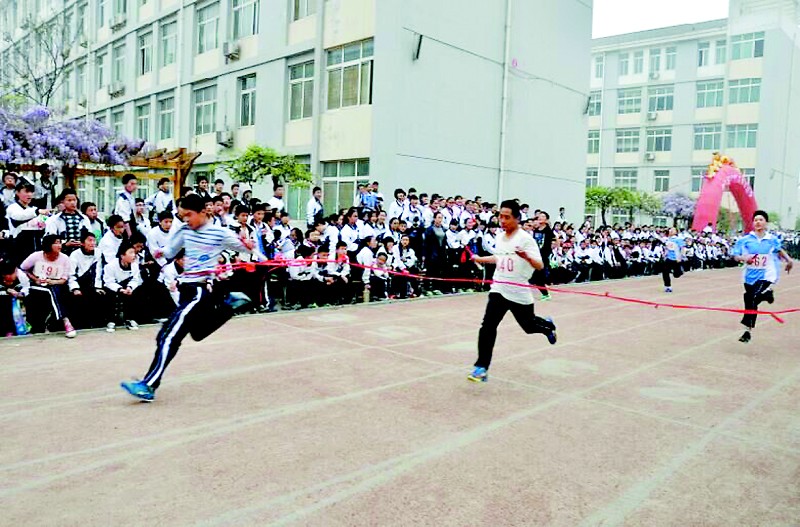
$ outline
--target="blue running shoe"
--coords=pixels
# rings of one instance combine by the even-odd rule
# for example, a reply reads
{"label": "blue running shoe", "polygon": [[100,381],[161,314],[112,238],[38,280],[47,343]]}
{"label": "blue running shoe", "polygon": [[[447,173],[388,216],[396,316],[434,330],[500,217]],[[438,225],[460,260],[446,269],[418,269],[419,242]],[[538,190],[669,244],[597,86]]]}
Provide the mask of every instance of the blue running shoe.
{"label": "blue running shoe", "polygon": [[471,374],[467,378],[469,381],[478,383],[479,382],[488,382],[488,373],[486,369],[481,367],[475,367]]}
{"label": "blue running shoe", "polygon": [[551,332],[547,333],[546,336],[548,340],[551,345],[555,345],[557,342],[557,337],[555,325],[552,318],[550,317],[546,317],[545,320],[546,320],[552,324],[553,324],[554,328]]}
{"label": "blue running shoe", "polygon": [[668,293],[672,293],[673,291],[671,287],[665,287],[665,292]]}
{"label": "blue running shoe", "polygon": [[242,293],[238,292],[230,292],[225,298],[224,302],[229,306],[235,311],[244,306],[252,302],[250,298],[246,295]]}
{"label": "blue running shoe", "polygon": [[123,381],[120,386],[127,392],[134,397],[144,402],[152,402],[155,397],[155,390],[142,381]]}

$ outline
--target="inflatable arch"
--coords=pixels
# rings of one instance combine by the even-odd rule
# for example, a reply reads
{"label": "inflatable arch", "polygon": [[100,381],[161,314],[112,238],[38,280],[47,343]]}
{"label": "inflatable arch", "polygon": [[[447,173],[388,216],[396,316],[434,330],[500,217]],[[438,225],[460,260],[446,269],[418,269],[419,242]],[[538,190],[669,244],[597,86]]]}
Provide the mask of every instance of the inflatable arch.
{"label": "inflatable arch", "polygon": [[710,223],[716,232],[717,219],[724,191],[729,189],[736,202],[743,221],[745,232],[749,232],[752,228],[752,219],[754,212],[758,209],[753,190],[733,161],[728,157],[715,154],[712,164],[708,168],[697,203],[692,228],[700,232]]}

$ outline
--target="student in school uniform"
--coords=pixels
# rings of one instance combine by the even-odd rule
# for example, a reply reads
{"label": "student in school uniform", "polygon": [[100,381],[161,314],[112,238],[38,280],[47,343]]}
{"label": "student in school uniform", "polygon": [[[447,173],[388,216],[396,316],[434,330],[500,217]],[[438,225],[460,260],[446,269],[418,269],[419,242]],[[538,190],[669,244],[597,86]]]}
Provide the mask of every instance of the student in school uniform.
{"label": "student in school uniform", "polygon": [[159,278],[159,283],[163,285],[164,290],[176,307],[179,303],[180,296],[179,289],[179,278],[184,270],[183,264],[184,252],[182,249],[171,262],[162,268]]}
{"label": "student in school uniform", "polygon": [[22,313],[19,304],[30,293],[30,281],[27,275],[10,261],[0,261],[0,337],[4,336],[8,337],[27,334],[27,327]]}
{"label": "student in school uniform", "polygon": [[93,202],[85,202],[81,204],[80,209],[86,218],[86,227],[89,232],[93,233],[98,243],[100,241],[107,230],[107,225],[103,220],[99,218],[97,207]]}
{"label": "student in school uniform", "polygon": [[322,191],[320,187],[314,187],[311,198],[309,200],[306,207],[306,219],[308,227],[312,228],[315,222],[322,220],[324,216],[323,207],[321,200],[322,198]]}
{"label": "student in school uniform", "polygon": [[420,291],[418,280],[405,275],[419,275],[418,261],[416,253],[410,245],[410,236],[404,235],[401,239],[400,245],[396,249],[396,254],[393,265],[394,270],[402,274],[394,274],[391,279],[393,292],[402,299],[419,296]]}
{"label": "student in school uniform", "polygon": [[130,330],[138,330],[139,326],[136,320],[137,310],[136,299],[133,294],[142,283],[136,251],[131,243],[125,242],[118,247],[117,258],[105,264],[103,271],[103,286],[112,307],[112,313],[106,328],[107,332],[114,332],[118,324],[123,324]]}
{"label": "student in school uniform", "polygon": [[370,301],[380,301],[388,299],[389,281],[389,267],[387,266],[388,254],[384,251],[379,251],[374,260],[371,268],[365,269],[364,278],[365,288],[369,290],[369,295]]}
{"label": "student in school uniform", "polygon": [[662,265],[662,276],[666,293],[672,293],[671,277],[679,278],[684,272],[682,268],[683,257],[684,239],[679,236],[675,227],[669,229],[667,238],[664,243],[665,250]]}
{"label": "student in school uniform", "polygon": [[326,271],[327,283],[326,287],[330,290],[329,297],[335,304],[348,304],[352,302],[353,296],[350,275],[351,270],[347,253],[347,244],[344,242],[337,242],[334,257],[328,261]]}
{"label": "student in school uniform", "polygon": [[125,224],[124,230],[129,238],[137,227],[135,216],[136,206],[136,200],[134,195],[138,187],[138,180],[134,174],[125,174],[122,179],[123,189],[117,196],[114,210],[114,214],[120,217]]}
{"label": "student in school uniform", "polygon": [[[339,234],[341,240],[347,243],[348,252],[352,263],[357,255],[361,239],[357,222],[358,218],[358,212],[356,208],[352,208],[347,211],[345,218],[346,221]],[[368,238],[362,238],[365,240]]]}
{"label": "student in school uniform", "polygon": [[42,250],[29,255],[20,265],[20,269],[27,273],[31,283],[30,290],[29,308],[32,313],[36,313],[41,316],[32,317],[29,312],[28,319],[33,327],[33,332],[43,332],[47,321],[52,315],[52,320],[56,323],[60,322],[63,326],[66,338],[74,338],[77,333],[69,320],[65,301],[67,297],[67,284],[70,275],[71,267],[69,258],[61,252],[62,246],[62,240],[56,235],[45,235],[42,241]]}
{"label": "student in school uniform", "polygon": [[100,268],[100,253],[97,249],[97,241],[95,235],[88,231],[83,231],[81,238],[81,247],[70,254],[71,272],[68,286],[72,296],[70,304],[70,312],[74,314],[72,320],[77,329],[85,328],[98,327],[105,307],[105,297],[103,293]]}
{"label": "student in school uniform", "polygon": [[401,219],[408,205],[406,198],[406,192],[402,189],[399,188],[394,190],[394,201],[390,204],[387,212],[387,216],[390,220],[395,219]]}
{"label": "student in school uniform", "polygon": [[[464,251],[464,246],[461,234],[458,228],[458,220],[454,219],[450,221],[449,228],[446,233],[447,270],[445,274],[448,276],[461,278],[462,265],[461,258]],[[462,285],[452,287],[449,292],[462,288]]]}
{"label": "student in school uniform", "polygon": [[311,306],[316,307],[318,299],[319,288],[318,267],[316,262],[312,261],[314,253],[313,249],[307,245],[301,244],[296,251],[296,257],[290,264],[288,269],[289,273],[289,281],[287,295],[289,298],[290,305],[304,309]]}
{"label": "student in school uniform", "polygon": [[16,199],[7,209],[6,213],[9,225],[9,235],[12,240],[12,260],[18,264],[31,254],[42,249],[42,238],[45,233],[45,226],[46,216],[52,213],[50,209],[39,208],[32,205],[34,186],[23,179],[16,187]]}
{"label": "student in school uniform", "polygon": [[78,209],[78,200],[77,193],[72,189],[64,189],[59,196],[58,201],[62,208],[61,211],[49,217],[45,223],[45,233],[58,235],[61,238],[63,246],[62,252],[68,256],[76,249],[81,247],[81,232],[89,229],[88,219]]}

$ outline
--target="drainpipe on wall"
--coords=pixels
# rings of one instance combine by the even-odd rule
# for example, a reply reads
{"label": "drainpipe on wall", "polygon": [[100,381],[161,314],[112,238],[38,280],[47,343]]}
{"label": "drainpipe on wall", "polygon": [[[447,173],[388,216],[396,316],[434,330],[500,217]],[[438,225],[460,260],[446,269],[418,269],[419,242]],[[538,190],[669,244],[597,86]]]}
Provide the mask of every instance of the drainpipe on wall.
{"label": "drainpipe on wall", "polygon": [[321,132],[321,115],[325,106],[323,87],[324,83],[325,62],[324,33],[326,0],[317,0],[317,22],[314,57],[314,87],[313,94],[314,102],[312,108],[312,142],[310,156],[311,170],[315,177],[315,182],[322,188],[321,166],[319,153]]}
{"label": "drainpipe on wall", "polygon": [[500,141],[499,156],[499,166],[497,196],[497,203],[501,203],[504,189],[506,146],[506,132],[508,113],[508,99],[510,56],[511,34],[512,10],[512,0],[506,0],[506,11],[505,34],[503,72],[503,81],[501,105]]}
{"label": "drainpipe on wall", "polygon": [[[184,0],[180,0],[180,6],[177,19],[176,52],[175,62],[176,68],[173,123],[173,137],[177,145],[180,145],[179,136],[181,120],[180,116],[181,112],[181,95],[183,72],[184,65],[182,59],[183,53],[184,25]],[[191,130],[192,123],[190,123],[189,131],[190,137],[194,136]],[[184,184],[188,183],[188,174],[184,174],[185,178]],[[158,115],[157,108],[156,102],[156,115]],[[176,190],[180,193],[180,188]]]}

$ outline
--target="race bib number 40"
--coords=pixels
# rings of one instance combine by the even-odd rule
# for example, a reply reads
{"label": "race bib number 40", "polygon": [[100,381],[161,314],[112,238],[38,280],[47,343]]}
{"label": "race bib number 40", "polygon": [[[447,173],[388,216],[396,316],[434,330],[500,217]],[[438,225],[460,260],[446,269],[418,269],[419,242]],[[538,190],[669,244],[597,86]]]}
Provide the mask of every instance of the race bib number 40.
{"label": "race bib number 40", "polygon": [[770,259],[769,255],[765,254],[754,255],[753,259],[746,265],[750,269],[767,269]]}
{"label": "race bib number 40", "polygon": [[499,270],[505,272],[514,272],[514,261],[512,257],[508,256],[499,256],[497,265]]}

